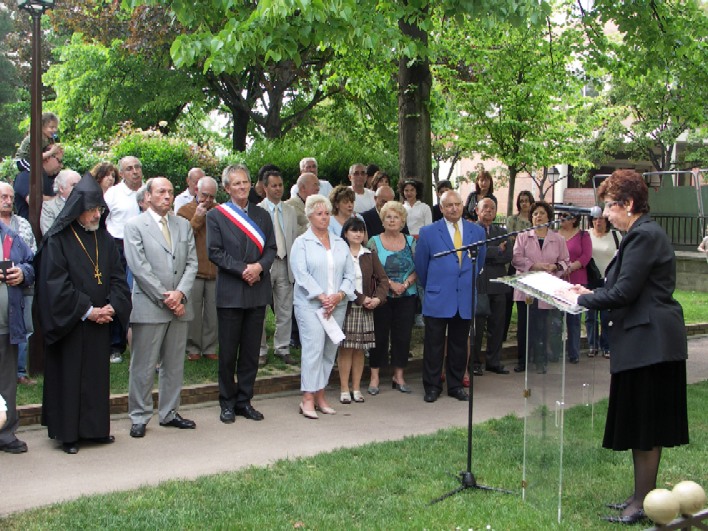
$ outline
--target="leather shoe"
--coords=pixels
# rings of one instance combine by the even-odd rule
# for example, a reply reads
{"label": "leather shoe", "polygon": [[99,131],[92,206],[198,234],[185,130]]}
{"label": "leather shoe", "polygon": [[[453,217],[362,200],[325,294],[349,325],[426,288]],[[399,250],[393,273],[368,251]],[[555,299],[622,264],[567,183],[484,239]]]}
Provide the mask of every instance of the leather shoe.
{"label": "leather shoe", "polygon": [[647,517],[643,509],[638,509],[637,511],[629,515],[623,516],[605,516],[600,519],[613,523],[617,523],[629,525],[635,524],[647,519]]}
{"label": "leather shoe", "polygon": [[229,408],[222,408],[220,415],[220,421],[227,424],[234,423],[235,421],[235,411]]}
{"label": "leather shoe", "polygon": [[4,445],[0,446],[0,451],[13,454],[18,454],[27,452],[28,448],[26,443],[18,439],[14,440]]}
{"label": "leather shoe", "polygon": [[175,413],[173,418],[169,421],[164,423],[160,422],[160,426],[167,427],[174,427],[180,429],[195,429],[196,425],[194,421],[188,419],[182,418],[179,414]]}
{"label": "leather shoe", "polygon": [[426,391],[425,395],[424,396],[424,401],[428,403],[432,403],[436,401],[437,400],[439,396],[439,392],[432,390],[430,391]]}
{"label": "leather shoe", "polygon": [[[472,371],[474,376],[482,376],[484,375],[484,371],[479,367],[475,367]],[[469,387],[469,381],[467,386],[464,385],[464,379],[463,382],[463,387]]]}
{"label": "leather shoe", "polygon": [[37,381],[29,378],[28,376],[21,376],[17,378],[17,382],[20,386],[21,385],[33,386],[37,384]]}
{"label": "leather shoe", "polygon": [[449,396],[456,399],[460,401],[469,401],[469,395],[465,392],[463,388],[458,388],[448,392],[448,396]]}
{"label": "leather shoe", "polygon": [[210,360],[218,360],[218,355],[216,354],[204,354],[204,356],[203,357]]}
{"label": "leather shoe", "polygon": [[63,451],[68,454],[73,455],[78,454],[79,450],[78,443],[76,442],[69,442],[67,443],[63,443],[62,446]]}
{"label": "leather shoe", "polygon": [[487,366],[486,369],[489,373],[490,372],[502,375],[505,374],[509,374],[509,370],[505,369],[504,366],[499,366],[493,367]]}
{"label": "leather shoe", "polygon": [[513,368],[515,373],[522,373],[526,371],[526,367],[524,366],[518,365]]}
{"label": "leather shoe", "polygon": [[131,427],[130,432],[130,436],[134,438],[141,438],[145,436],[146,429],[146,425],[144,424],[133,424]]}
{"label": "leather shoe", "polygon": [[242,416],[248,419],[256,421],[260,421],[264,419],[264,415],[255,409],[253,408],[251,404],[247,404],[242,407],[236,407],[234,411],[236,415]]}

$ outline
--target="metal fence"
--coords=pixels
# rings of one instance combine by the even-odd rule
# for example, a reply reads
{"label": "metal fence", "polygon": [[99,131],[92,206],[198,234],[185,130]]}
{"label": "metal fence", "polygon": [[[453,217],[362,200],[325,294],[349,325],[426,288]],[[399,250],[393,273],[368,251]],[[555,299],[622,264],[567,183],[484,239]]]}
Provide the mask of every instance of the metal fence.
{"label": "metal fence", "polygon": [[679,214],[652,214],[651,215],[654,220],[665,229],[673,245],[675,250],[688,251],[695,251],[705,235],[708,224],[708,216],[685,215]]}

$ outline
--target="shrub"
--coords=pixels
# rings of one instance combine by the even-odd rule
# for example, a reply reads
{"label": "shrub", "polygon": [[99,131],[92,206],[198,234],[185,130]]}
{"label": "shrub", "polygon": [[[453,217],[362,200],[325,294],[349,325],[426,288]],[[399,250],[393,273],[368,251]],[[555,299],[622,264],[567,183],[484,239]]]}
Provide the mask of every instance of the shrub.
{"label": "shrub", "polygon": [[299,161],[305,157],[315,157],[318,162],[319,178],[328,180],[333,186],[342,183],[348,184],[348,173],[350,165],[358,161],[364,164],[375,163],[387,172],[395,183],[398,177],[398,155],[365,145],[332,137],[325,138],[303,145],[294,133],[283,139],[273,140],[260,139],[256,141],[247,152],[231,155],[225,159],[224,165],[234,163],[246,163],[253,177],[257,175],[258,169],[265,164],[275,164],[281,168],[286,191],[284,196],[289,198],[289,190],[299,176]]}

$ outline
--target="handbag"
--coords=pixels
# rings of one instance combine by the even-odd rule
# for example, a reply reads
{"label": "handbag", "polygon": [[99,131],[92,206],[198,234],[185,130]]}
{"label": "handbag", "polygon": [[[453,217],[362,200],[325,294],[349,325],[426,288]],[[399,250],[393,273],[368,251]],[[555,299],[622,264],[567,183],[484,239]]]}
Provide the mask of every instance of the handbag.
{"label": "handbag", "polygon": [[491,314],[491,310],[489,298],[488,294],[484,293],[477,293],[477,302],[475,310],[475,316],[482,317],[489,317]]}
{"label": "handbag", "polygon": [[591,258],[586,267],[588,283],[588,289],[595,289],[604,286],[604,280],[602,275],[593,258]]}

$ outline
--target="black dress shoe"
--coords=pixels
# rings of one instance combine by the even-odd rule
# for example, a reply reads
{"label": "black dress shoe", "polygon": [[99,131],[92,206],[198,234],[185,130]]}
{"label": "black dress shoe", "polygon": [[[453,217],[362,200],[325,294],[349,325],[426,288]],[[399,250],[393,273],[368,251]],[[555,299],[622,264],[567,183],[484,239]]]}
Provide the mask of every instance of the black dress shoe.
{"label": "black dress shoe", "polygon": [[111,435],[104,437],[86,439],[90,442],[96,444],[100,444],[104,445],[107,444],[111,444],[115,442],[115,437],[112,435]]}
{"label": "black dress shoe", "polygon": [[130,432],[130,436],[134,438],[141,438],[145,436],[146,426],[145,424],[133,424],[131,427]]}
{"label": "black dress shoe", "polygon": [[504,366],[497,366],[495,367],[487,366],[486,369],[489,372],[495,373],[500,375],[509,374],[509,370],[505,369]]}
{"label": "black dress shoe", "polygon": [[233,409],[227,408],[222,408],[220,416],[220,419],[222,423],[230,424],[235,422],[235,414]]}
{"label": "black dress shoe", "polygon": [[630,525],[638,523],[648,519],[643,509],[638,509],[637,511],[629,515],[623,516],[605,516],[600,519],[613,523],[617,523]]}
{"label": "black dress shoe", "polygon": [[484,374],[484,372],[481,367],[475,367],[472,372],[474,376],[483,376]]}
{"label": "black dress shoe", "polygon": [[68,454],[73,455],[77,454],[79,451],[78,442],[70,442],[68,443],[63,443],[62,446],[63,451]]}
{"label": "black dress shoe", "polygon": [[161,423],[160,422],[160,426],[167,427],[174,427],[180,429],[195,429],[196,425],[194,421],[188,419],[182,418],[179,414],[175,413],[174,417],[169,422]]}
{"label": "black dress shoe", "polygon": [[242,416],[250,420],[259,421],[264,419],[264,415],[255,409],[253,408],[251,404],[247,404],[241,407],[236,407],[234,411],[236,415]]}
{"label": "black dress shoe", "polygon": [[449,396],[456,399],[460,401],[469,401],[469,395],[465,392],[463,388],[458,388],[448,392],[448,396]]}
{"label": "black dress shoe", "polygon": [[526,371],[526,367],[524,366],[518,365],[513,368],[515,373],[522,373]]}
{"label": "black dress shoe", "polygon": [[427,391],[424,396],[424,401],[428,403],[432,403],[436,401],[437,400],[439,396],[439,392],[435,391]]}

